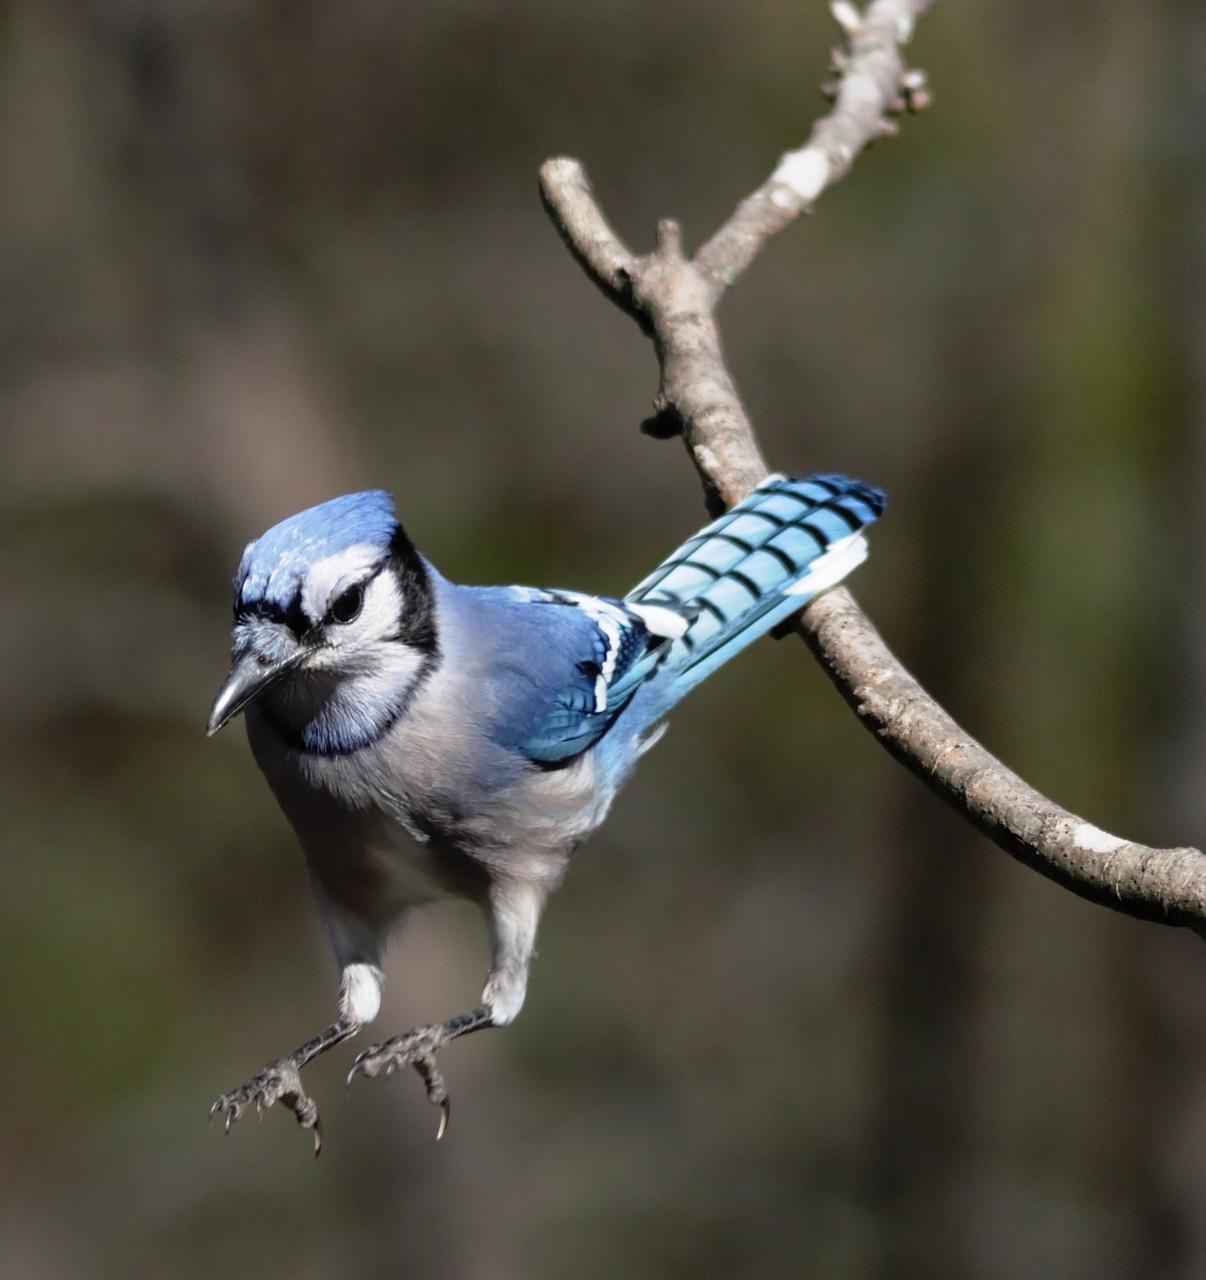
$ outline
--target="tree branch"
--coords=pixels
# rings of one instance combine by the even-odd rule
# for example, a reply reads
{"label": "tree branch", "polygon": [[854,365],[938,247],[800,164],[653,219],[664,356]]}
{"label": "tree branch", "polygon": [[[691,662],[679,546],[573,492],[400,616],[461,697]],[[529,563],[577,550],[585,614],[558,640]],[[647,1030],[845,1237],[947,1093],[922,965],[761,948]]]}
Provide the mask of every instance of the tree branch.
{"label": "tree branch", "polygon": [[[691,260],[684,256],[676,223],[661,222],[654,252],[636,257],[617,238],[598,207],[580,163],[567,157],[548,161],[541,169],[541,192],[551,218],[579,264],[611,300],[636,319],[655,344],[661,375],[654,413],[643,428],[659,438],[681,433],[714,512],[741,500],[768,472],[724,359],[714,313],[720,298],[768,240],[807,209],[823,190],[844,175],[868,142],[895,132],[891,114],[927,104],[923,75],[906,70],[901,50],[931,0],[875,0],[862,15],[846,0],[835,0],[831,10],[846,34],[846,46],[834,59],[840,78],[832,88],[834,108],[814,125],[808,144],[785,155],[769,179],[739,205],[733,214]],[[1110,835],[1057,805],[1013,773],[965,732],[896,659],[848,591],[840,586],[809,602],[796,627],[843,696],[888,751],[1013,857],[1083,897],[1139,918],[1190,927],[1206,937],[1206,856],[1192,848],[1156,849]]]}

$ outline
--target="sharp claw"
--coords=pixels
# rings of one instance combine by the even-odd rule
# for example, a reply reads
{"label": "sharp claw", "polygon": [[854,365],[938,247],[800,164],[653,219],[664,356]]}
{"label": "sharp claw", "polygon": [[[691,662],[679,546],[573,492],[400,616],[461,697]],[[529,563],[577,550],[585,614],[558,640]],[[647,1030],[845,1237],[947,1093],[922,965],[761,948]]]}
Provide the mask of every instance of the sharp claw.
{"label": "sharp claw", "polygon": [[349,1086],[357,1075],[375,1077],[382,1074],[392,1076],[404,1066],[411,1066],[423,1080],[429,1101],[438,1107],[440,1112],[436,1136],[436,1141],[442,1140],[447,1131],[450,1120],[451,1109],[444,1080],[436,1065],[435,1052],[446,1040],[440,1039],[440,1027],[420,1027],[405,1036],[397,1037],[362,1052],[354,1062],[346,1078]]}
{"label": "sharp claw", "polygon": [[322,1147],[322,1138],[320,1122],[316,1119],[313,1129],[314,1145],[314,1158],[317,1160],[320,1155]]}
{"label": "sharp claw", "polygon": [[279,1063],[271,1065],[249,1082],[218,1098],[210,1107],[209,1116],[211,1123],[215,1115],[222,1114],[224,1131],[228,1136],[233,1126],[254,1108],[257,1116],[262,1122],[264,1112],[279,1102],[285,1108],[292,1111],[302,1127],[313,1128],[318,1119],[317,1107],[301,1088],[295,1064],[292,1059],[282,1059]]}

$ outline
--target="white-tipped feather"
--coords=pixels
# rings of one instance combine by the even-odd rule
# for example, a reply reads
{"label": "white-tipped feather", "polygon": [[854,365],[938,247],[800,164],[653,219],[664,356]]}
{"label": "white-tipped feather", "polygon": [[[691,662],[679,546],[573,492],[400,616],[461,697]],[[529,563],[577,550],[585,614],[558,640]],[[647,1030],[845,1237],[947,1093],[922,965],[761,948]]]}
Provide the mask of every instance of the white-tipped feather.
{"label": "white-tipped feather", "polygon": [[606,709],[608,687],[613,676],[621,642],[620,629],[614,618],[606,611],[600,610],[595,613],[595,623],[607,638],[608,648],[595,683],[595,712],[601,712]]}
{"label": "white-tipped feather", "polygon": [[868,544],[861,534],[856,533],[833,542],[825,552],[811,563],[808,572],[784,591],[785,596],[813,596],[837,584],[867,558]]}

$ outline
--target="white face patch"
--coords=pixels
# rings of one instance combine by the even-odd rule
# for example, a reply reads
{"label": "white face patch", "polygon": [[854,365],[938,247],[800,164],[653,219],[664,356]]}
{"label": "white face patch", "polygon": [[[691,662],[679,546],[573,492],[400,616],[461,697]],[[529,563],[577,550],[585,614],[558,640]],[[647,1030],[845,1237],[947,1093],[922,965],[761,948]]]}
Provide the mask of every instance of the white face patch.
{"label": "white face patch", "polygon": [[302,609],[311,622],[316,624],[322,621],[331,603],[350,587],[364,580],[381,563],[382,553],[380,546],[358,544],[318,561],[310,568],[303,584],[301,598]]}
{"label": "white face patch", "polygon": [[[367,583],[360,613],[347,624],[328,623],[323,632],[324,643],[311,654],[307,664],[312,670],[344,666],[351,656],[367,652],[384,641],[393,640],[396,636],[403,606],[402,592],[393,574],[386,569]],[[356,578],[348,578],[341,590],[355,584]]]}

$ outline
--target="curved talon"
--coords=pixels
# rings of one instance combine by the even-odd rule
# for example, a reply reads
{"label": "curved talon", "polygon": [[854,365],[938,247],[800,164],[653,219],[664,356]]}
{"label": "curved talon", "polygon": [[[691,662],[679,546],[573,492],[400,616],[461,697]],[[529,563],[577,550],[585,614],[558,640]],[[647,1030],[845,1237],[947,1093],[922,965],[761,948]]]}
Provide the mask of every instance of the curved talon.
{"label": "curved talon", "polygon": [[[346,1082],[349,1086],[356,1075],[363,1075],[372,1079],[379,1074],[382,1068],[380,1059],[388,1052],[392,1052],[396,1045],[396,1038],[371,1047],[361,1052],[356,1058],[348,1074]],[[395,1065],[391,1060],[386,1063],[387,1073],[392,1074]]]}
{"label": "curved talon", "polygon": [[319,1121],[318,1107],[302,1088],[296,1064],[290,1059],[283,1059],[264,1070],[252,1080],[232,1091],[222,1095],[212,1104],[209,1113],[211,1122],[215,1115],[223,1113],[223,1130],[228,1136],[233,1126],[254,1106],[257,1117],[262,1120],[264,1112],[278,1103],[291,1112],[303,1128],[315,1129]]}
{"label": "curved talon", "polygon": [[377,1051],[373,1047],[357,1056],[346,1078],[346,1084],[349,1088],[356,1076],[362,1075],[369,1078],[375,1076],[377,1069],[375,1065],[369,1062],[370,1057]]}
{"label": "curved talon", "polygon": [[423,1081],[428,1101],[440,1110],[436,1138],[439,1142],[446,1134],[450,1120],[451,1109],[446,1082],[436,1063],[435,1054],[449,1039],[445,1026],[416,1027],[404,1036],[394,1037],[361,1053],[354,1062],[346,1080],[349,1085],[358,1074],[373,1077],[382,1074],[391,1076],[404,1066],[411,1066]]}

